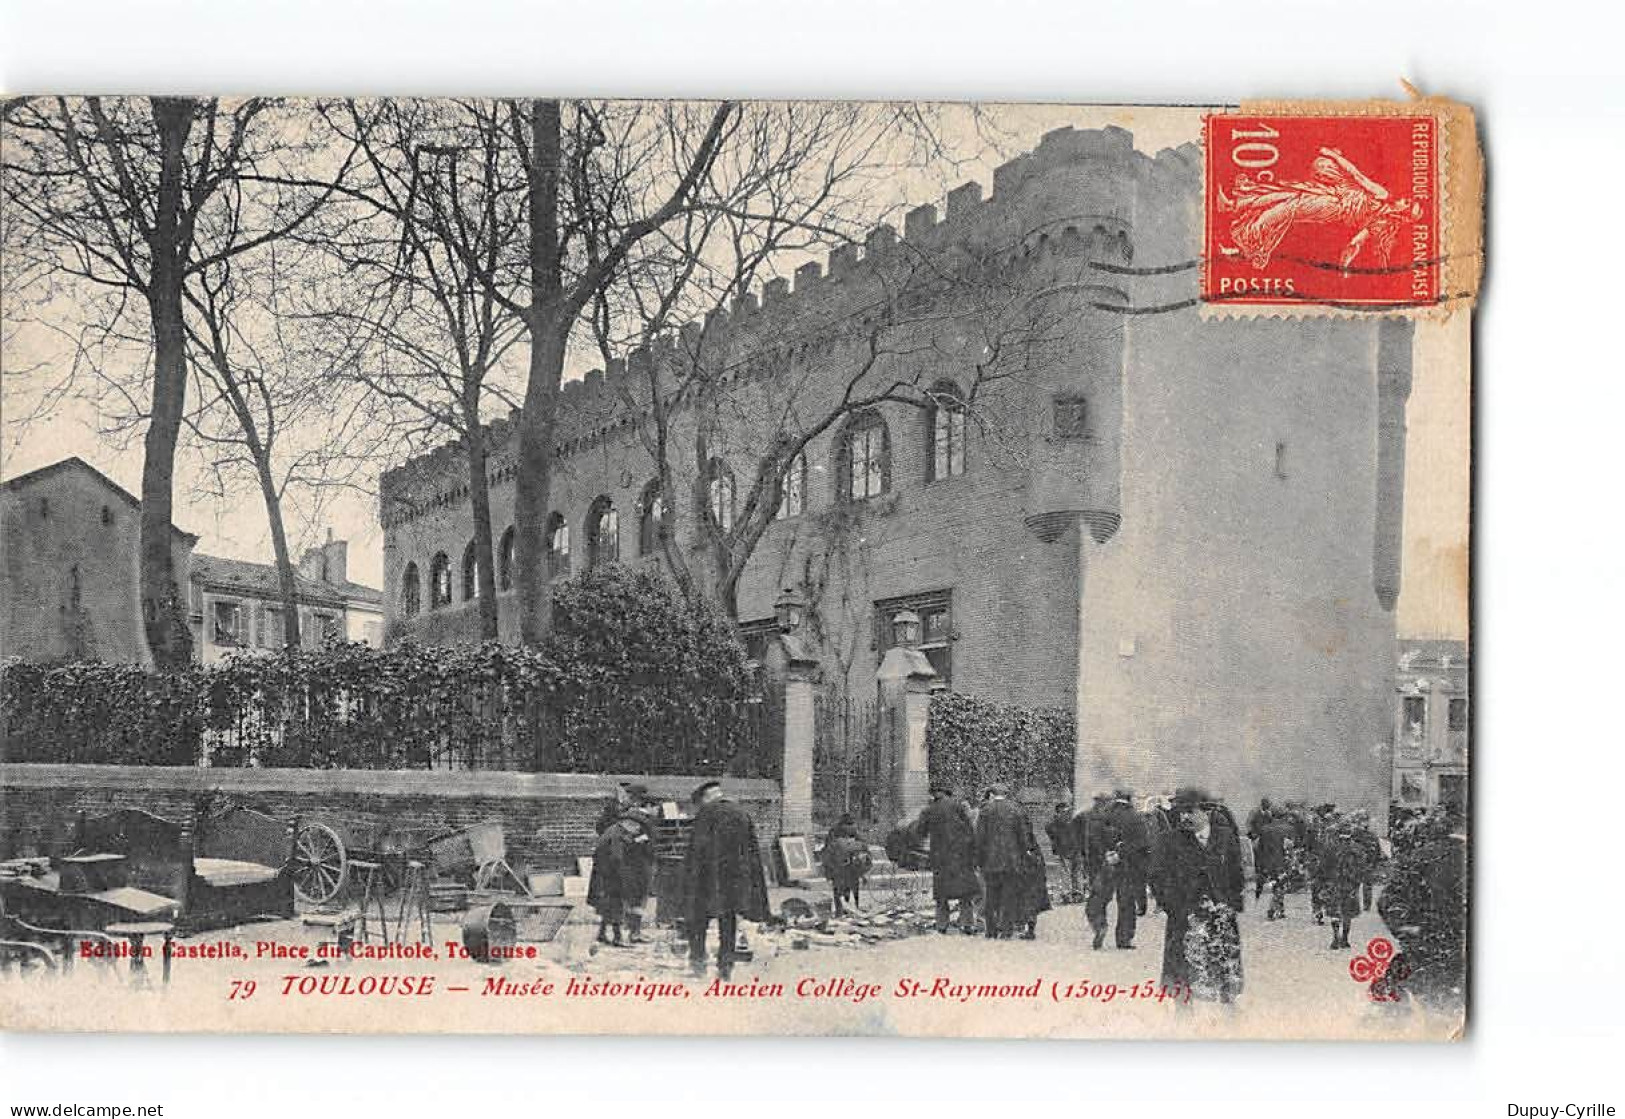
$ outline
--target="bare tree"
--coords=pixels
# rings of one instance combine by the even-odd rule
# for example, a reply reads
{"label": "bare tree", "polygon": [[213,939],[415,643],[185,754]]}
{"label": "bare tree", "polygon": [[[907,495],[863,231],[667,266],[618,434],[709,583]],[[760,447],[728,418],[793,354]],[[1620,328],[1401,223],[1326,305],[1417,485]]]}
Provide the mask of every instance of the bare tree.
{"label": "bare tree", "polygon": [[300,287],[299,264],[284,259],[285,252],[273,249],[253,257],[224,259],[192,276],[186,289],[189,356],[197,387],[186,421],[208,458],[220,494],[230,493],[239,474],[250,476],[265,507],[278,579],[284,648],[300,647],[299,592],[284,510],[291,495],[302,495],[315,504],[324,490],[353,484],[371,458],[378,434],[354,396],[326,374],[323,355],[301,331],[301,319],[284,304],[285,295]]}
{"label": "bare tree", "polygon": [[481,637],[494,640],[498,634],[497,590],[483,405],[488,395],[513,403],[493,376],[525,331],[515,311],[523,281],[520,266],[525,234],[524,179],[507,130],[503,107],[494,102],[392,100],[323,106],[327,118],[361,152],[360,171],[346,190],[349,212],[321,226],[319,241],[340,267],[325,305],[311,312],[336,330],[344,347],[360,346],[360,352],[335,366],[336,375],[357,381],[382,400],[413,442],[450,432],[464,444],[473,520],[473,542]]}
{"label": "bare tree", "polygon": [[[23,270],[36,280],[62,284],[63,301],[96,305],[101,313],[82,324],[89,330],[135,337],[131,319],[142,305],[151,363],[144,404],[133,396],[146,423],[141,495],[140,596],[147,643],[158,666],[172,669],[189,661],[191,643],[173,567],[172,526],[175,453],[185,416],[188,373],[185,289],[189,276],[284,237],[309,219],[327,194],[264,192],[249,198],[231,188],[255,175],[284,172],[288,163],[306,160],[312,148],[303,119],[289,120],[277,101],[256,98],[227,103],[215,98],[32,98],[8,104],[4,118],[5,245],[8,253],[22,253],[34,266]],[[340,156],[329,170],[338,178],[346,161]]]}
{"label": "bare tree", "polygon": [[[934,250],[880,238],[860,271],[854,241],[869,214],[861,188],[903,141],[919,143],[918,118],[894,119],[859,106],[772,106],[773,126],[760,131],[739,175],[725,182],[714,174],[691,212],[650,241],[594,303],[593,332],[605,361],[624,361],[630,352],[654,353],[654,359],[633,363],[620,400],[652,465],[660,497],[659,551],[680,587],[705,594],[736,618],[739,579],[783,506],[786,480],[810,446],[856,414],[886,404],[959,413],[958,423],[978,426],[987,442],[1014,447],[1010,394],[993,390],[1029,369],[1038,349],[1059,339],[1057,308],[1005,274],[1002,263],[1020,244]],[[695,329],[755,300],[751,293],[764,279],[769,303],[789,297],[781,264],[834,248],[847,274],[822,311],[804,310],[783,320],[785,332],[753,352],[741,352],[729,329]],[[748,447],[750,462],[738,508],[717,516],[703,492],[679,501],[680,475],[704,487],[717,437],[725,431],[734,450]],[[677,540],[684,509],[691,510],[705,570],[696,576]],[[809,339],[840,336],[839,357],[798,363],[787,356]],[[946,394],[933,371],[948,363],[969,367],[969,379]],[[943,352],[939,335],[950,327],[963,338],[954,353]],[[747,373],[772,363],[770,390]],[[823,282],[815,263],[805,282]]]}

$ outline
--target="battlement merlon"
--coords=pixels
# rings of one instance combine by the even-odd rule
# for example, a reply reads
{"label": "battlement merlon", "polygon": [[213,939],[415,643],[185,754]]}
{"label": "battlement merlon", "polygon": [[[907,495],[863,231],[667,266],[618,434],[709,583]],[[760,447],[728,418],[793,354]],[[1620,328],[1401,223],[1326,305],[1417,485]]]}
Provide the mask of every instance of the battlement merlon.
{"label": "battlement merlon", "polygon": [[[984,198],[982,184],[972,180],[948,191],[941,215],[935,203],[916,206],[905,214],[902,238],[888,222],[875,225],[860,244],[850,243],[832,248],[824,265],[812,260],[795,269],[793,289],[789,277],[769,278],[759,291],[740,294],[729,309],[713,309],[702,323],[684,323],[673,337],[661,336],[654,355],[642,349],[563,385],[560,453],[583,434],[589,437],[604,419],[596,414],[618,403],[658,355],[729,352],[736,358],[777,344],[789,322],[845,318],[875,284],[909,267],[908,253],[984,250],[1029,238],[1068,237],[1106,231],[1120,260],[1132,258],[1132,229],[1142,186],[1155,196],[1197,195],[1200,184],[1200,149],[1194,143],[1148,155],[1134,148],[1132,132],[1121,128],[1079,129],[1068,126],[1044,134],[1036,148],[994,168],[992,196]],[[429,478],[449,480],[448,469],[460,469],[461,441],[453,441],[384,473],[380,488],[381,507],[387,509],[409,478],[414,492]],[[487,447],[496,458],[512,436],[517,416],[493,425]],[[575,414],[586,410],[595,415],[578,424]]]}

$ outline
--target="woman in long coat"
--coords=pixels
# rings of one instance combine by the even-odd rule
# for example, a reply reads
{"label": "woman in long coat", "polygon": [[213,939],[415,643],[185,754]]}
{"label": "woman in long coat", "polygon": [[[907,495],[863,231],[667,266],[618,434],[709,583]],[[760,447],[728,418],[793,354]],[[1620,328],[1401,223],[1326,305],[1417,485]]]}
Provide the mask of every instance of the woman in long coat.
{"label": "woman in long coat", "polygon": [[1162,837],[1158,864],[1157,898],[1167,915],[1161,983],[1197,998],[1229,1003],[1239,995],[1244,985],[1238,915],[1242,911],[1244,882],[1238,830],[1228,810],[1213,802],[1201,790],[1181,789],[1173,798],[1177,827]]}

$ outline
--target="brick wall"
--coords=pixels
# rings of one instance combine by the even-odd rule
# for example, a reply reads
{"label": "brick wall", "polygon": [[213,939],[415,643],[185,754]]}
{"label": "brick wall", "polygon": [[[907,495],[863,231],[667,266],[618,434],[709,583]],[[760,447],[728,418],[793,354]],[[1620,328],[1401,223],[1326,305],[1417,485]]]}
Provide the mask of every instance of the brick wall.
{"label": "brick wall", "polygon": [[[0,856],[59,853],[76,811],[98,814],[119,807],[137,807],[171,819],[185,819],[195,797],[214,790],[282,819],[313,818],[363,825],[389,824],[432,832],[462,828],[496,818],[504,822],[510,861],[517,869],[572,870],[577,856],[590,854],[596,840],[593,825],[604,802],[627,776],[496,772],[452,772],[243,769],[30,764],[0,764]],[[767,780],[725,778],[723,787],[753,815],[762,844],[771,844],[779,834],[779,784]],[[665,776],[643,779],[655,796],[684,802],[701,777]]]}

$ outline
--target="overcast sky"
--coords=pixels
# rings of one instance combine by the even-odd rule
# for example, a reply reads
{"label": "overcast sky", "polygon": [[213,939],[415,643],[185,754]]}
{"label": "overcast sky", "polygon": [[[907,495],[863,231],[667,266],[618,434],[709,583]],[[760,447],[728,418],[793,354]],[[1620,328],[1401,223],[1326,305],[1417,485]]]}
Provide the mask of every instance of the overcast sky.
{"label": "overcast sky", "polygon": [[[1422,328],[1418,335],[1416,386],[1410,403],[1404,589],[1399,608],[1402,635],[1465,637],[1466,619],[1467,432],[1469,387],[1465,377],[1440,375],[1441,368],[1459,368],[1451,351],[1468,343],[1464,315],[1461,329]],[[924,172],[896,178],[893,197],[876,199],[877,214],[901,204],[940,203],[948,187],[975,178],[990,195],[995,166],[1035,146],[1046,131],[1069,125],[1082,128],[1116,125],[1132,131],[1137,148],[1148,153],[1197,140],[1202,109],[1050,106],[995,106],[984,110],[993,132],[976,135],[968,111],[950,107],[946,121],[963,120],[967,127],[945,131],[965,138],[961,165],[948,172]],[[64,403],[49,426],[20,429],[12,422],[31,401],[9,380],[3,404],[7,423],[0,470],[7,478],[76,454],[134,493],[139,493],[141,455],[139,438],[122,448],[103,434],[98,417],[86,403]],[[175,523],[201,536],[198,551],[269,563],[271,552],[264,511],[257,499],[247,494],[224,501],[199,494],[204,474],[200,458],[183,447],[177,463]],[[327,528],[350,541],[350,578],[376,586],[381,582],[383,540],[373,494],[354,492],[331,498],[326,510],[287,509],[288,529],[295,554],[324,537]],[[13,371],[38,354],[0,354],[0,364]]]}

